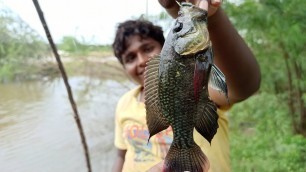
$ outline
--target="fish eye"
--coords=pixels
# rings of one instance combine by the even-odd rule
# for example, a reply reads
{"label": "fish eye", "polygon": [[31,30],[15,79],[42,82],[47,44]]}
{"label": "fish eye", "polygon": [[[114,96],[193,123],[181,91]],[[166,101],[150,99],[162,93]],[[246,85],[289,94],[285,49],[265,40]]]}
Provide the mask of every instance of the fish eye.
{"label": "fish eye", "polygon": [[182,10],[181,12],[180,10],[178,13],[178,16],[182,16],[183,14]]}
{"label": "fish eye", "polygon": [[173,31],[176,32],[178,32],[182,30],[183,26],[184,25],[180,22],[176,21]]}

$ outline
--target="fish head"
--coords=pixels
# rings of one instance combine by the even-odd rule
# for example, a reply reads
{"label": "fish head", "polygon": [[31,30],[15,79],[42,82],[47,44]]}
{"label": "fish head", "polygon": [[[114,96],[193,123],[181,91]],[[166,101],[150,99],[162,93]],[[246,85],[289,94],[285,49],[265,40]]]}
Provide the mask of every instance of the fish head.
{"label": "fish head", "polygon": [[181,5],[180,10],[172,31],[173,37],[172,44],[173,42],[173,47],[176,52],[181,55],[187,55],[194,54],[202,50],[206,49],[209,45],[210,40],[208,31],[207,26],[207,11],[206,11],[195,6],[190,3],[184,3],[184,1]]}

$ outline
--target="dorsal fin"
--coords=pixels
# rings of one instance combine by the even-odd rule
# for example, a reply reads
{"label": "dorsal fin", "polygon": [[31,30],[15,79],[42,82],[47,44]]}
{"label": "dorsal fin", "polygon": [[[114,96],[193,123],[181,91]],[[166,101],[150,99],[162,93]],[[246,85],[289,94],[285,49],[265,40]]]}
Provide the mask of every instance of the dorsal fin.
{"label": "dorsal fin", "polygon": [[150,136],[148,140],[149,142],[150,137],[169,127],[169,124],[167,120],[162,113],[162,112],[158,95],[158,86],[159,82],[158,78],[159,72],[159,68],[160,56],[155,56],[157,57],[153,57],[147,62],[147,66],[145,72],[145,79],[144,84],[145,96],[146,116],[147,124],[149,131]]}

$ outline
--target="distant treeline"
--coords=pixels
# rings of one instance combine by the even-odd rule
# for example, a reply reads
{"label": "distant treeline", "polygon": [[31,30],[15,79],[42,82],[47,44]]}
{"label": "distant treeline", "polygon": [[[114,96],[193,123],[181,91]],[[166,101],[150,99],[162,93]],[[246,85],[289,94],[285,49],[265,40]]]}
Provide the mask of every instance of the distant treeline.
{"label": "distant treeline", "polygon": [[105,56],[109,56],[113,55],[112,49],[111,45],[103,45],[91,44],[79,41],[78,39],[72,36],[64,36],[61,41],[58,45],[58,49],[62,51],[63,54],[70,56],[94,56],[104,57]]}

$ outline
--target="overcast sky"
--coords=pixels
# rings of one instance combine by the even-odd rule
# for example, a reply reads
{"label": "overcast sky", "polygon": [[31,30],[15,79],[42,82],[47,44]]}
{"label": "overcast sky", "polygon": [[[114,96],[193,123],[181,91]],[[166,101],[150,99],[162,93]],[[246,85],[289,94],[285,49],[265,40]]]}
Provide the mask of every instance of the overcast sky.
{"label": "overcast sky", "polygon": [[[52,35],[55,41],[59,42],[62,37],[66,35],[74,36],[79,38],[83,38],[88,42],[106,44],[112,43],[114,36],[114,32],[117,24],[127,19],[138,17],[142,14],[156,15],[165,10],[160,5],[157,0],[39,0],[39,2]],[[45,38],[45,34],[32,0],[1,0],[2,4],[8,7],[17,14],[34,29]]]}

